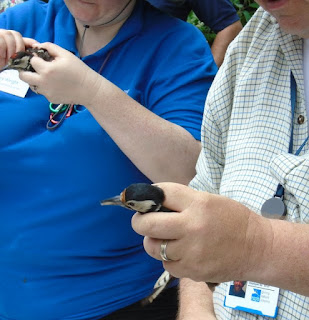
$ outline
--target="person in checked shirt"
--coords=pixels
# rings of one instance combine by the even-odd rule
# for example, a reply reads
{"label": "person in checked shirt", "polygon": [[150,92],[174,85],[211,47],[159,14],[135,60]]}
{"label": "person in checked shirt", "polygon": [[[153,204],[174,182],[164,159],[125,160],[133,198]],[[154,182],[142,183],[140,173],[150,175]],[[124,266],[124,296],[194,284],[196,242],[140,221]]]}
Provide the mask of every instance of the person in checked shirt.
{"label": "person in checked shirt", "polygon": [[[161,260],[160,247],[163,239],[165,244],[164,252],[169,261],[163,261],[164,268],[176,277],[190,278],[198,282],[187,279],[182,280],[179,319],[244,319],[249,320],[270,318],[223,306],[229,281],[238,280],[256,282],[279,288],[276,320],[290,320],[309,319],[309,150],[308,135],[309,83],[309,0],[256,0],[260,7],[228,49],[227,54],[210,90],[206,102],[202,130],[202,148],[196,168],[197,174],[188,187],[179,184],[163,183],[158,185],[165,191],[166,200],[163,205],[179,213],[149,213],[143,216],[135,214],[132,221],[134,230],[145,236],[144,245],[147,252],[156,259]],[[205,282],[220,282],[213,294],[207,290]]]}

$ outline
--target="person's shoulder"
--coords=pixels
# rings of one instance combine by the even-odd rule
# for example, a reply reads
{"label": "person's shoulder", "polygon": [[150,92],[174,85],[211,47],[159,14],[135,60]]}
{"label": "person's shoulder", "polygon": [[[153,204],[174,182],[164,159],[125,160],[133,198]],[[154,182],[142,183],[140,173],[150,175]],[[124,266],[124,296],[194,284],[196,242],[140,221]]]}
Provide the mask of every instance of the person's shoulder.
{"label": "person's shoulder", "polygon": [[262,43],[270,39],[277,28],[277,24],[275,19],[267,12],[263,8],[259,7],[255,13],[239,34],[235,39],[230,45],[228,49],[227,53],[236,52],[246,52],[249,47],[253,45],[253,43],[258,42]]}
{"label": "person's shoulder", "polygon": [[220,68],[213,85],[213,91],[212,100],[216,100],[219,95],[218,92],[227,88],[233,88],[237,80],[237,75],[239,75],[244,65],[249,64],[256,60],[263,50],[266,50],[267,45],[270,41],[274,41],[274,37],[276,36],[276,31],[278,26],[275,19],[267,12],[260,7],[238,35],[231,43],[228,48],[222,65]]}
{"label": "person's shoulder", "polygon": [[255,33],[263,31],[263,33],[270,33],[275,25],[277,24],[276,19],[261,7],[259,7],[254,14],[247,24],[244,28],[246,32],[252,33],[255,34]]}

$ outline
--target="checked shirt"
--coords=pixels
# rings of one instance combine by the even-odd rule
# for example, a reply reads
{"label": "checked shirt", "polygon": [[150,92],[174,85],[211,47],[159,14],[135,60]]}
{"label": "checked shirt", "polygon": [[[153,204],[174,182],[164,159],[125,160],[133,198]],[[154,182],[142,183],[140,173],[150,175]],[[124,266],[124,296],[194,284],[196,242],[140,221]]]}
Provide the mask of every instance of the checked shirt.
{"label": "checked shirt", "polygon": [[[202,128],[202,150],[196,167],[197,173],[190,186],[196,189],[223,195],[238,201],[258,213],[264,201],[273,196],[279,183],[285,187],[284,201],[288,211],[287,220],[297,223],[309,223],[309,148],[307,143],[298,157],[288,153],[291,130],[291,103],[290,74],[293,73],[297,84],[297,102],[294,118],[293,152],[295,152],[308,136],[304,91],[304,81],[302,65],[302,55],[303,39],[284,33],[279,27],[275,19],[260,7],[240,34],[230,46],[224,61],[209,92],[206,103]],[[280,290],[278,320],[296,320],[309,319],[309,298],[284,290]],[[239,319],[251,320],[268,318],[226,308],[223,305],[227,284],[221,284],[214,292],[214,300],[217,317],[222,320]],[[305,122],[298,121],[300,115],[305,117]]]}

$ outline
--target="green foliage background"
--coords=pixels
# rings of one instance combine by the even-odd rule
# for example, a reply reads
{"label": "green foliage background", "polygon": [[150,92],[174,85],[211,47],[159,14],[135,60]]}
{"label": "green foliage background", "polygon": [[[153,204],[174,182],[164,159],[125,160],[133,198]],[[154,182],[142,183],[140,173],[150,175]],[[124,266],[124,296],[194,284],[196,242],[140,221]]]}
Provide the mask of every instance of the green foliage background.
{"label": "green foliage background", "polygon": [[[258,4],[253,0],[231,0],[240,18],[240,20],[243,25],[243,26],[247,23],[258,7]],[[197,26],[203,33],[211,45],[215,37],[215,33],[207,26],[203,25],[205,24],[199,20],[194,13],[195,12],[191,12],[189,16],[187,21]]]}

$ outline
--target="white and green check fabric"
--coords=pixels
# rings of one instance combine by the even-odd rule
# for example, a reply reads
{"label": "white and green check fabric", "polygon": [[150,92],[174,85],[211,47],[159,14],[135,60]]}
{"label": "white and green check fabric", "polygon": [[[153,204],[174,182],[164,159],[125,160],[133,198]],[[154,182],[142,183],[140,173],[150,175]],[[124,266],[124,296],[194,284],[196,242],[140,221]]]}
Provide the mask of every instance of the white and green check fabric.
{"label": "white and green check fabric", "polygon": [[[197,165],[197,174],[190,184],[193,188],[223,195],[235,199],[258,213],[264,201],[273,196],[279,182],[285,187],[284,201],[288,210],[287,220],[299,223],[309,223],[309,145],[305,146],[298,157],[288,153],[291,130],[291,113],[290,74],[292,70],[297,84],[297,103],[294,119],[294,153],[308,136],[307,122],[304,93],[304,81],[302,65],[302,52],[303,42],[300,38],[286,34],[280,30],[274,18],[260,8],[245,27],[229,48],[224,62],[217,75],[207,97],[202,128],[202,150]],[[309,319],[309,298],[288,291],[280,290],[278,320]],[[226,320],[235,319],[264,319],[264,317],[222,307],[227,285],[223,284],[216,288],[214,296],[215,308],[218,319]],[[305,122],[299,125],[297,120],[300,115],[305,116]]]}

